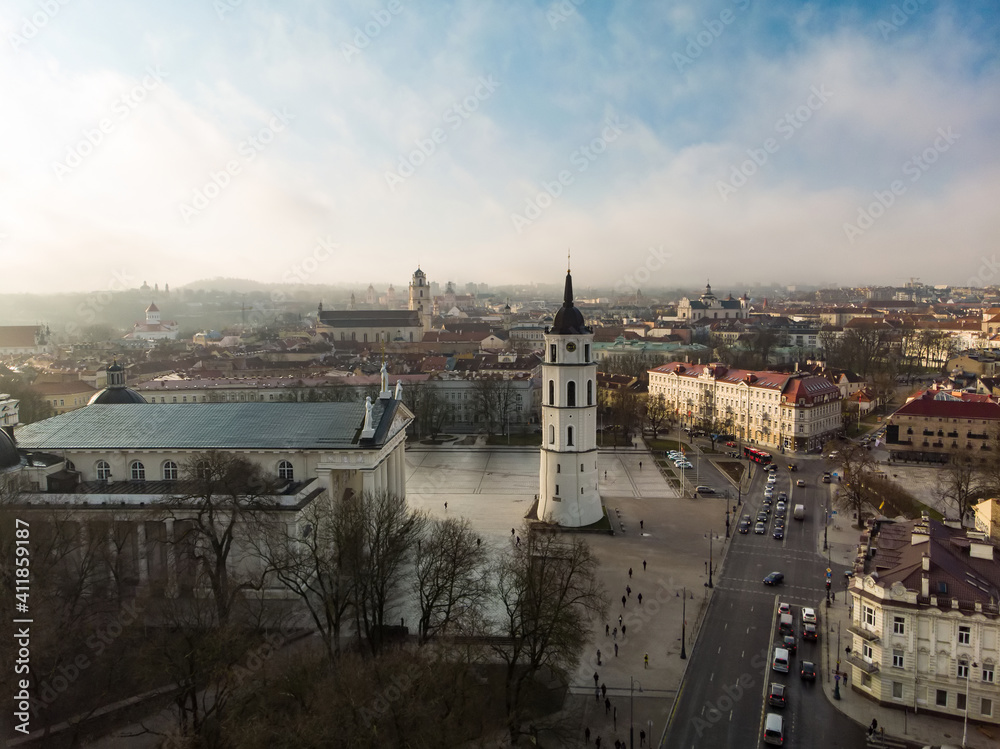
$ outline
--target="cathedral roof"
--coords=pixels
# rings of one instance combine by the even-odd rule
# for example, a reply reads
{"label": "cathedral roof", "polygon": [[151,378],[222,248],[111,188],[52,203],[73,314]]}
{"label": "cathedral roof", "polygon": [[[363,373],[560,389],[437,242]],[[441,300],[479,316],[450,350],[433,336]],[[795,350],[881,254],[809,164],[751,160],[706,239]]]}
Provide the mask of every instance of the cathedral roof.
{"label": "cathedral roof", "polygon": [[158,307],[155,304],[155,302],[151,302],[151,304],[146,308],[146,312],[157,312],[159,311]]}

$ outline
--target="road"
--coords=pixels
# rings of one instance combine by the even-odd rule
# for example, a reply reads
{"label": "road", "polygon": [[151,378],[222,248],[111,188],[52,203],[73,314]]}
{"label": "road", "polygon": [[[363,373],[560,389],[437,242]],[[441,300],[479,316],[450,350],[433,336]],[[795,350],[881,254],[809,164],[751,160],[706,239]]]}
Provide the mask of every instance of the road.
{"label": "road", "polygon": [[[828,646],[822,639],[817,643],[801,642],[787,675],[770,670],[771,645],[777,640],[777,607],[779,600],[792,604],[797,638],[801,634],[800,613],[802,606],[814,607],[822,618],[826,561],[815,551],[822,542],[823,513],[831,488],[820,483],[823,465],[820,460],[804,460],[775,455],[779,467],[775,490],[789,493],[785,538],[773,539],[773,512],[765,535],[735,533],[722,570],[717,575],[713,599],[696,645],[688,655],[691,659],[663,746],[675,749],[761,747],[764,715],[771,710],[785,716],[786,746],[822,746],[834,749],[865,746],[865,731],[835,710],[824,697],[819,683],[802,682],[798,674],[800,660],[812,660],[821,674],[821,649]],[[755,517],[762,504],[766,472],[756,469],[743,507],[737,512]],[[788,703],[783,711],[765,708],[766,690],[772,681],[786,684]],[[772,570],[785,573],[784,584],[774,588],[763,585],[762,579]],[[798,503],[807,507],[804,521],[791,520],[791,509]],[[786,467],[789,462],[798,463],[800,470],[791,474]],[[834,590],[842,571],[833,569]],[[794,486],[799,477],[807,482],[805,489]]]}

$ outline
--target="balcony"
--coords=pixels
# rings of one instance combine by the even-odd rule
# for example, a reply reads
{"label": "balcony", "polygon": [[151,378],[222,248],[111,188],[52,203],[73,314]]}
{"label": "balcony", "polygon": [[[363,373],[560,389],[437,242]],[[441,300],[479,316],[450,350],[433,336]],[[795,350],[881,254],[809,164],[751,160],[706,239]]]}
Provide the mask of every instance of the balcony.
{"label": "balcony", "polygon": [[872,643],[877,643],[881,640],[879,634],[855,624],[851,624],[846,629],[853,634],[857,635],[867,642]]}
{"label": "balcony", "polygon": [[851,665],[863,671],[864,673],[871,674],[879,671],[879,665],[874,662],[869,662],[852,651],[851,653],[847,654],[845,660]]}

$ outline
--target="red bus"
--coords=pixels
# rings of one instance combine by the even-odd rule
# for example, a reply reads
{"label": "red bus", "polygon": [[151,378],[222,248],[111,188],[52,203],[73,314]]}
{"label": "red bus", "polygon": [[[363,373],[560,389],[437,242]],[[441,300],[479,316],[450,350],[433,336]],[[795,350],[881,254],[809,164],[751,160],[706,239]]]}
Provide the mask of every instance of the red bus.
{"label": "red bus", "polygon": [[744,457],[752,461],[762,465],[769,465],[772,461],[772,457],[769,453],[749,447],[744,447],[743,449]]}

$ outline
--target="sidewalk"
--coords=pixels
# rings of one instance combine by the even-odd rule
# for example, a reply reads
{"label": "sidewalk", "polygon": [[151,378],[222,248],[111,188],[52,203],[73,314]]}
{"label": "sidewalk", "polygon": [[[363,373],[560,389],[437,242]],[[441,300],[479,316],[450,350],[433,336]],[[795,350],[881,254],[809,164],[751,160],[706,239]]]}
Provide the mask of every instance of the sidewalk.
{"label": "sidewalk", "polygon": [[[897,745],[900,740],[921,746],[962,745],[963,720],[886,707],[845,685],[842,679],[840,686],[840,700],[834,699],[835,681],[832,675],[837,665],[837,660],[852,639],[846,628],[850,623],[850,610],[845,596],[842,572],[852,566],[860,533],[845,522],[837,528],[831,523],[828,529],[828,542],[836,601],[818,607],[824,643],[822,653],[822,686],[827,698],[836,709],[864,727],[868,727],[875,718],[880,728],[884,728],[887,746]],[[985,735],[970,721],[966,746],[975,749],[995,749],[998,741]],[[849,671],[850,666],[841,661],[840,669]],[[890,737],[898,741],[889,744]]]}

